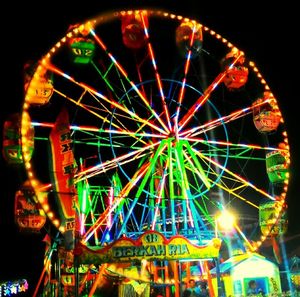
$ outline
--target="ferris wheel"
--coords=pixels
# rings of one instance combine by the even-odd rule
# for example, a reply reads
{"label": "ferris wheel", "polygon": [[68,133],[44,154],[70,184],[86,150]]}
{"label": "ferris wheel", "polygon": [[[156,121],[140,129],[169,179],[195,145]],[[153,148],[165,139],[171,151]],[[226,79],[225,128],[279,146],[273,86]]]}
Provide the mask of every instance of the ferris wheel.
{"label": "ferris wheel", "polygon": [[[71,27],[33,67],[26,81],[21,129],[22,135],[22,152],[28,178],[47,217],[63,234],[74,227],[74,213],[77,213],[80,236],[86,246],[104,246],[125,236],[134,240],[138,238],[147,230],[159,231],[166,239],[178,234],[199,245],[203,245],[215,237],[229,238],[247,250],[256,251],[269,236],[283,232],[285,225],[283,218],[288,181],[288,169],[290,160],[288,139],[283,117],[276,99],[255,63],[244,52],[222,36],[199,21],[159,10],[146,9],[110,12]],[[235,219],[230,235],[218,227],[219,214],[225,211],[234,213]],[[28,130],[34,127],[34,151],[28,137]],[[264,219],[270,213],[272,218]]]}

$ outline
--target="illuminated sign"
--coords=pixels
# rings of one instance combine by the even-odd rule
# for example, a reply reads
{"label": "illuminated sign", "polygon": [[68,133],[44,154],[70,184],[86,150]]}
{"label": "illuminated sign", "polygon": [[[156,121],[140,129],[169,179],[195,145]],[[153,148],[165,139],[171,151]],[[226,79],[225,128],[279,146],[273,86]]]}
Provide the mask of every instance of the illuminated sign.
{"label": "illuminated sign", "polygon": [[83,245],[78,245],[76,251],[79,256],[81,263],[92,263],[97,264],[103,263],[126,262],[145,259],[148,260],[168,260],[191,259],[201,259],[214,258],[218,257],[221,244],[221,239],[215,238],[206,245],[202,246],[198,246],[193,244],[187,239],[182,236],[176,235],[167,240],[161,233],[154,231],[147,231],[136,240],[125,237],[119,239],[113,243],[105,247],[98,250],[93,250]]}

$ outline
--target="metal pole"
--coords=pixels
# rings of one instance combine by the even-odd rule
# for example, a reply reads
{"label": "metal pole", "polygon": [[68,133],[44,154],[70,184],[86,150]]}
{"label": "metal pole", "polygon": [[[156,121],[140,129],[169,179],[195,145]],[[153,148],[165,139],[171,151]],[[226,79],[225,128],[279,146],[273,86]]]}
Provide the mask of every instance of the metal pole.
{"label": "metal pole", "polygon": [[218,256],[215,260],[216,268],[217,284],[217,291],[218,297],[225,297],[223,290],[221,279],[220,267],[220,263],[219,258]]}
{"label": "metal pole", "polygon": [[[215,257],[216,272],[217,284],[217,296],[220,297],[225,297],[224,293],[223,292],[222,284],[221,279],[220,266],[219,255],[216,259]],[[218,220],[216,216],[215,219],[215,237],[218,238]]]}
{"label": "metal pole", "polygon": [[57,277],[58,283],[57,281],[58,291],[58,297],[62,297],[62,293],[61,280],[61,269],[62,261],[59,255],[58,254],[57,267]]}
{"label": "metal pole", "polygon": [[74,258],[75,278],[75,297],[79,297],[79,271],[78,256],[75,255]]}

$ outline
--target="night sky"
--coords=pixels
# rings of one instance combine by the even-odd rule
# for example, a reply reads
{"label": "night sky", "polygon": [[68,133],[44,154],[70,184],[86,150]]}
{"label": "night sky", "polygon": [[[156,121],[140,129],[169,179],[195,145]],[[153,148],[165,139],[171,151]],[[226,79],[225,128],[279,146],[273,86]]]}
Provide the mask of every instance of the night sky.
{"label": "night sky", "polygon": [[[39,2],[38,6],[21,4],[16,14],[12,3],[8,3],[7,11],[2,11],[2,19],[8,11],[9,22],[1,20],[1,92],[1,98],[2,106],[0,111],[1,127],[7,115],[21,110],[23,94],[22,73],[24,63],[29,60],[37,60],[65,33],[69,25],[88,19],[107,10],[114,10],[120,8],[145,7],[152,7],[161,8],[196,19],[234,43],[248,55],[256,63],[278,101],[286,123],[286,129],[289,136],[291,156],[291,180],[287,197],[289,221],[289,227],[288,236],[300,233],[299,214],[298,210],[299,200],[298,187],[300,180],[299,172],[300,167],[298,154],[300,151],[298,125],[296,121],[299,117],[297,111],[299,92],[298,85],[299,59],[298,32],[296,28],[300,18],[296,14],[297,9],[291,6],[286,0],[282,7],[275,3],[270,7],[260,7],[259,1],[236,2],[226,1],[221,5],[214,1],[207,1],[203,4],[199,1],[144,1],[140,1],[108,1],[104,4],[100,1],[90,1],[89,5],[84,0],[80,6],[74,1],[63,1],[67,7],[61,7],[52,1]],[[43,234],[20,234],[14,223],[13,212],[14,202],[14,195],[24,177],[25,172],[17,168],[9,167],[1,158],[1,178],[0,211],[1,249],[0,282],[20,278],[25,278],[34,285],[41,271],[43,263]]]}

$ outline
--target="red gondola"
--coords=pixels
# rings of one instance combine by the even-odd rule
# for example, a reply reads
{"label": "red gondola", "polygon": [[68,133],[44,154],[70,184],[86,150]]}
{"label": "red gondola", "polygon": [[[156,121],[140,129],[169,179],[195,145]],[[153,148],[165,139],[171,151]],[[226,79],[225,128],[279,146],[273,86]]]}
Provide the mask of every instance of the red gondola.
{"label": "red gondola", "polygon": [[274,98],[270,92],[265,92],[263,98],[260,98],[256,100],[253,104],[254,108],[253,109],[253,118],[254,124],[258,131],[264,133],[268,133],[276,131],[280,123],[281,119],[281,115],[278,107]]}
{"label": "red gondola", "polygon": [[34,232],[39,232],[46,222],[46,216],[44,212],[37,202],[34,191],[28,181],[27,181],[22,185],[21,189],[16,192],[15,197],[15,221],[18,226],[20,230]]}
{"label": "red gondola", "polygon": [[143,47],[145,45],[146,37],[144,30],[144,26],[143,21],[144,18],[145,25],[147,29],[148,25],[148,20],[147,18],[144,14],[143,16],[143,20],[141,14],[127,14],[121,17],[121,23],[122,39],[125,46],[131,49],[139,49]]}
{"label": "red gondola", "polygon": [[[230,53],[228,53],[222,63],[223,68],[227,71],[227,73],[224,79],[224,83],[228,90],[236,90],[240,88],[245,85],[248,79],[248,68],[244,66],[245,59],[244,55],[242,55],[238,58],[238,55],[240,54],[237,50],[233,49]],[[233,61],[237,58],[239,59],[236,62],[236,63],[232,66]]]}

